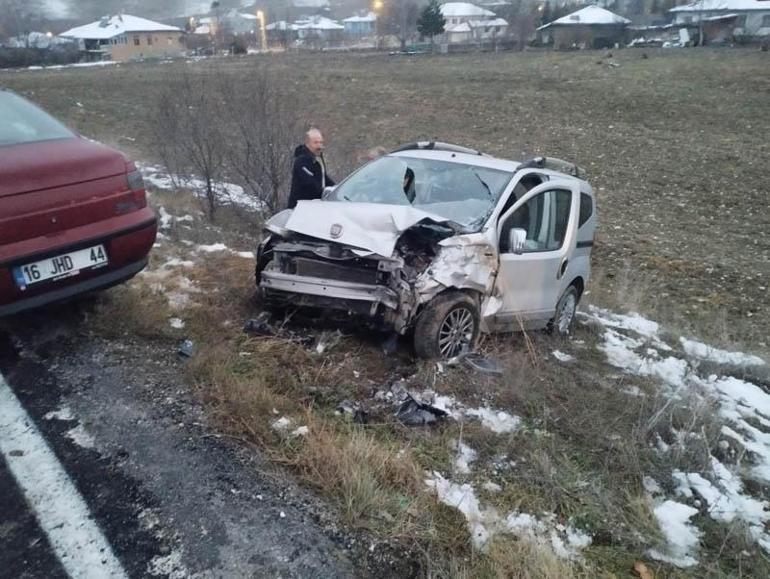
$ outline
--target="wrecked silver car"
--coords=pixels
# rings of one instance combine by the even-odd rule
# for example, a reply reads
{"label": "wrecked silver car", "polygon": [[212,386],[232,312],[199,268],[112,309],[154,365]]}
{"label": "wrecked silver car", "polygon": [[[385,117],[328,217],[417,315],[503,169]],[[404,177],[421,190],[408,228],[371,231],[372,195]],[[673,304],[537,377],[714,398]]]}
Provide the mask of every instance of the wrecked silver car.
{"label": "wrecked silver car", "polygon": [[402,334],[413,333],[416,354],[429,358],[449,358],[474,348],[479,333],[544,328],[568,333],[578,302],[590,278],[590,256],[596,225],[594,194],[578,167],[563,161],[541,157],[522,163],[495,158],[458,146],[439,143],[414,143],[366,164],[319,200],[300,202],[295,209],[278,213],[265,224],[268,235],[258,250],[256,278],[264,304],[270,309],[314,308],[319,315],[354,317],[376,327]]}

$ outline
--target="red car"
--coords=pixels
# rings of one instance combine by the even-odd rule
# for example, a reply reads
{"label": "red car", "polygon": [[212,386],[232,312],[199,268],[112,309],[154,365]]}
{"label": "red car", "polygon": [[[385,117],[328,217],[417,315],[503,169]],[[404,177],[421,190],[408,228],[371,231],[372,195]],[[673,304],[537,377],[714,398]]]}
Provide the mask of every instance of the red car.
{"label": "red car", "polygon": [[17,94],[0,89],[0,316],[8,315],[87,292],[108,287],[129,279],[144,268],[157,233],[157,217],[147,205],[143,179],[133,163],[121,153],[80,136]]}

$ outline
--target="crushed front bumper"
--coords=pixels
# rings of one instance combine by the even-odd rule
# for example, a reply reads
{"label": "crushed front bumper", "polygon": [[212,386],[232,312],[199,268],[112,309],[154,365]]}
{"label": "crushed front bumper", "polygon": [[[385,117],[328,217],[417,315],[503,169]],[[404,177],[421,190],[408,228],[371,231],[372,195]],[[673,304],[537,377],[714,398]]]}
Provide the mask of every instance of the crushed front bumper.
{"label": "crushed front bumper", "polygon": [[268,270],[263,270],[260,277],[260,287],[266,290],[326,298],[357,301],[371,303],[372,316],[380,304],[390,309],[394,310],[398,308],[399,301],[396,292],[384,286],[365,284],[297,275]]}

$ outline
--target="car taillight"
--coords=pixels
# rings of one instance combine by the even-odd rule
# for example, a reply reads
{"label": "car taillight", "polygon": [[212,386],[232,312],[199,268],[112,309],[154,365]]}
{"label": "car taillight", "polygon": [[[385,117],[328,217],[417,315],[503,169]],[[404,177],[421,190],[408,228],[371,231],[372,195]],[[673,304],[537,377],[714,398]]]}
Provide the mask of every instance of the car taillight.
{"label": "car taillight", "polygon": [[127,179],[129,187],[133,192],[144,192],[145,187],[143,178],[141,174],[138,170],[135,170],[127,173]]}
{"label": "car taillight", "polygon": [[126,175],[128,187],[132,193],[132,197],[131,201],[122,201],[116,204],[116,214],[122,214],[129,213],[144,208],[147,204],[143,177],[139,171],[131,167]]}

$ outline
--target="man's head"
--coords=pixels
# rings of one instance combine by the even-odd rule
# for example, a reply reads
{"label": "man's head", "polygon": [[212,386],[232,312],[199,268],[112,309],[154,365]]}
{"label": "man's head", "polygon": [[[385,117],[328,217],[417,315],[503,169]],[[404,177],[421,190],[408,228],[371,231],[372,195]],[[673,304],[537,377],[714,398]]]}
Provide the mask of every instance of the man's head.
{"label": "man's head", "polygon": [[310,128],[305,135],[305,145],[312,154],[318,156],[324,151],[324,141],[322,133],[317,128]]}

